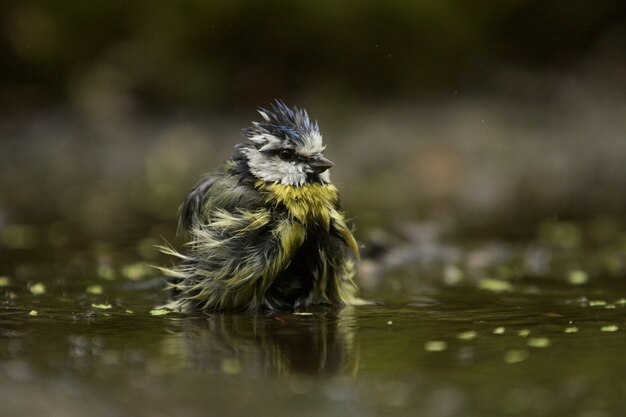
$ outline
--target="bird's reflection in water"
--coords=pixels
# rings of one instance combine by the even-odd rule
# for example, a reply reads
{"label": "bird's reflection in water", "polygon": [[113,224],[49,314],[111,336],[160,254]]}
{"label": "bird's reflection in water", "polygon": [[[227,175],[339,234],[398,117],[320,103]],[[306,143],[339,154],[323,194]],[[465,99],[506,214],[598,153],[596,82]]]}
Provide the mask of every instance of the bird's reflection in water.
{"label": "bird's reflection in water", "polygon": [[304,313],[286,313],[262,315],[234,314],[216,314],[200,319],[185,319],[182,323],[182,331],[174,335],[175,339],[169,339],[167,344],[171,353],[171,349],[177,350],[185,366],[201,373],[208,372],[235,373],[254,375],[287,375],[291,374],[322,375],[355,374],[358,367],[358,351],[355,340],[356,322],[352,308],[339,309],[320,309]]}

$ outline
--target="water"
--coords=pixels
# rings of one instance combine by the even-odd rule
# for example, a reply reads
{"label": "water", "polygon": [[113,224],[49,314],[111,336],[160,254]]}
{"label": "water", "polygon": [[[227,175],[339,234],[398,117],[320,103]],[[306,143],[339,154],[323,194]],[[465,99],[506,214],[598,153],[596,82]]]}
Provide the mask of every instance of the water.
{"label": "water", "polygon": [[[387,271],[373,281],[363,280],[364,296],[377,304],[341,309],[318,308],[292,313],[261,314],[161,315],[158,306],[167,298],[148,263],[159,264],[170,262],[148,251],[138,256],[135,244],[85,242],[81,244],[44,246],[21,243],[2,251],[0,330],[0,415],[78,416],[175,415],[198,416],[347,416],[558,416],[621,416],[626,414],[626,282],[606,276],[567,281],[525,275],[511,280],[448,280],[430,264],[418,271],[407,268]],[[513,270],[518,258],[513,255],[501,261]]]}

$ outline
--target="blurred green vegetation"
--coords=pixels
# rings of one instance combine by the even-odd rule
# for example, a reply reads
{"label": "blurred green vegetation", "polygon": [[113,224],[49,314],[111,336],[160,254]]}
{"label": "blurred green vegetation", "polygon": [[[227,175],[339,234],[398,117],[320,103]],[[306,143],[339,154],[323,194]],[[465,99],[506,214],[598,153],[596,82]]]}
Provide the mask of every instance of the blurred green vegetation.
{"label": "blurred green vegetation", "polygon": [[626,3],[620,0],[573,2],[566,0],[463,1],[459,0],[385,1],[205,1],[201,0],[116,2],[93,0],[87,2],[31,0],[11,1],[0,2],[0,69],[1,107],[12,110],[65,101],[83,87],[85,79],[95,77],[132,92],[146,106],[187,106],[197,108],[257,105],[277,96],[283,97],[318,89],[360,96],[408,96],[449,91],[462,87],[478,89],[489,82],[489,69],[498,65],[566,67],[605,40],[621,37],[626,21]]}

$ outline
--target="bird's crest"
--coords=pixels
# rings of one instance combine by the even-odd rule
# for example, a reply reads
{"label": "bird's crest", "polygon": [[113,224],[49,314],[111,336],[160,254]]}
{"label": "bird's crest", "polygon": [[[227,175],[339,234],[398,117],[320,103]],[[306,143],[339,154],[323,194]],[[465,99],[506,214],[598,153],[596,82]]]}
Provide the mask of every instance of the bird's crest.
{"label": "bird's crest", "polygon": [[281,100],[277,99],[271,104],[270,109],[262,108],[257,109],[263,120],[262,122],[252,122],[252,126],[244,129],[244,133],[247,138],[256,145],[259,150],[264,151],[278,148],[290,145],[297,147],[316,145],[321,146],[321,136],[317,122],[310,120],[306,110],[295,107],[290,108]]}

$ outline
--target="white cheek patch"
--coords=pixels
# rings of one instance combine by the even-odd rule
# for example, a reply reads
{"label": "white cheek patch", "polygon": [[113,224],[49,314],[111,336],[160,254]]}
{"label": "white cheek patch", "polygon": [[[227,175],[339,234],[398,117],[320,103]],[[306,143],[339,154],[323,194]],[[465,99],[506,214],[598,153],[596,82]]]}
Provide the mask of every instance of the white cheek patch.
{"label": "white cheek patch", "polygon": [[251,173],[256,177],[264,181],[278,183],[295,186],[301,186],[305,184],[307,177],[303,164],[298,164],[284,161],[277,157],[269,157],[263,154],[259,150],[253,149],[245,149],[245,153],[248,159],[248,165]]}

